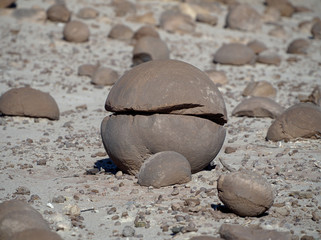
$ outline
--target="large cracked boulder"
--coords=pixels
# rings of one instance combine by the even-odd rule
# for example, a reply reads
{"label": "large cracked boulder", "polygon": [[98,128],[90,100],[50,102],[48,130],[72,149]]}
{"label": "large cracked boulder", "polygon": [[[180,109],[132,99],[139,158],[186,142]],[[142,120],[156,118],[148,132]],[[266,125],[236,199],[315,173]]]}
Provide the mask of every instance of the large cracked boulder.
{"label": "large cracked boulder", "polygon": [[267,134],[266,139],[273,141],[280,141],[282,140],[287,141],[294,140],[298,138],[321,138],[321,109],[319,106],[309,103],[299,103],[289,108],[282,113],[272,124],[269,128]]}
{"label": "large cracked boulder", "polygon": [[205,73],[191,65],[180,61],[172,60],[157,60],[141,64],[129,71],[115,83],[108,96],[105,105],[105,109],[115,113],[105,118],[101,126],[101,133],[104,146],[109,156],[122,171],[132,174],[137,174],[145,160],[154,154],[164,151],[172,151],[182,154],[190,163],[192,173],[200,171],[213,160],[220,150],[225,138],[225,130],[223,126],[227,119],[225,104],[221,94],[215,85]]}

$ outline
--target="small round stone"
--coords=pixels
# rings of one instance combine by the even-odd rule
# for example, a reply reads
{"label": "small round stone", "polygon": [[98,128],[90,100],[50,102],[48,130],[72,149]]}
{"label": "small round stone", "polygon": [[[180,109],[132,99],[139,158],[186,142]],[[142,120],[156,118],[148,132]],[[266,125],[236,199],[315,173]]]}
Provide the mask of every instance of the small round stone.
{"label": "small round stone", "polygon": [[255,60],[255,54],[252,49],[245,45],[238,43],[232,43],[230,44],[225,44],[217,50],[214,56],[214,63],[226,64],[233,65],[241,65],[250,64],[254,62]]}
{"label": "small round stone", "polygon": [[134,229],[130,226],[125,226],[122,232],[122,235],[125,237],[133,237],[135,234],[135,229]]}
{"label": "small round stone", "polygon": [[71,21],[66,24],[63,31],[63,35],[65,40],[71,42],[75,42],[79,43],[88,41],[90,33],[89,30],[88,26],[84,23],[76,20],[72,21]]}
{"label": "small round stone", "polygon": [[289,45],[287,51],[287,53],[292,54],[306,54],[307,52],[308,47],[310,46],[310,42],[306,39],[299,38],[292,41]]}
{"label": "small round stone", "polygon": [[70,20],[71,14],[71,13],[65,5],[61,4],[53,4],[47,11],[47,17],[50,21],[59,22],[67,22]]}
{"label": "small round stone", "polygon": [[133,35],[133,31],[128,26],[121,24],[116,24],[111,30],[108,36],[109,38],[121,40],[127,40],[131,39]]}

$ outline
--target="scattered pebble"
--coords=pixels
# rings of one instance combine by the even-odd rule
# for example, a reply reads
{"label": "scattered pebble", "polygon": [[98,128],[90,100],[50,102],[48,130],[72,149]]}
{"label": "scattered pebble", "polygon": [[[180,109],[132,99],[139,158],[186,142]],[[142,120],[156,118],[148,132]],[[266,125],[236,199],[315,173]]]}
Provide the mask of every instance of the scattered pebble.
{"label": "scattered pebble", "polygon": [[68,22],[65,26],[63,30],[63,35],[65,40],[69,42],[74,42],[79,43],[86,42],[89,40],[89,36],[90,34],[88,26],[85,23],[75,20]]}

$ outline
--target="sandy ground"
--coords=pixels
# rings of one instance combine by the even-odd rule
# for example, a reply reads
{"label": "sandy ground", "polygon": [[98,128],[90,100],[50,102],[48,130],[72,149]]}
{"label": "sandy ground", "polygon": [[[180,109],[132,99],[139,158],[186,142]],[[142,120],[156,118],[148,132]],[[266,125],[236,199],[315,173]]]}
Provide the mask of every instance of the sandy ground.
{"label": "sandy ground", "polygon": [[[217,26],[213,27],[205,24],[197,23],[196,34],[184,34],[168,33],[159,28],[160,37],[167,42],[171,52],[171,58],[185,61],[203,70],[214,69],[226,71],[229,83],[219,88],[225,99],[228,112],[227,136],[221,152],[214,161],[216,168],[195,173],[191,182],[187,184],[156,189],[138,186],[135,176],[115,174],[115,169],[105,153],[100,136],[100,122],[109,113],[104,110],[104,103],[111,87],[98,88],[91,84],[89,78],[77,76],[77,69],[82,64],[99,62],[104,66],[111,67],[121,75],[131,67],[132,46],[126,42],[108,39],[107,35],[114,23],[125,23],[135,31],[144,24],[129,21],[124,17],[116,17],[108,1],[91,0],[85,1],[67,0],[67,6],[76,14],[81,7],[90,6],[100,11],[99,17],[93,20],[83,20],[91,28],[90,42],[79,44],[62,41],[62,31],[64,24],[45,21],[37,21],[30,18],[18,19],[7,11],[0,11],[0,94],[14,87],[29,86],[50,93],[59,105],[61,116],[58,121],[20,117],[1,117],[0,122],[1,127],[0,142],[0,201],[16,198],[28,200],[49,222],[51,227],[65,239],[121,239],[124,226],[131,226],[135,231],[135,239],[188,239],[192,236],[204,234],[218,237],[218,230],[222,223],[237,223],[243,225],[258,225],[263,228],[291,232],[295,240],[307,235],[321,240],[320,214],[321,190],[321,140],[304,140],[274,143],[265,141],[266,132],[273,120],[268,118],[261,119],[232,117],[231,112],[242,99],[241,92],[250,81],[267,80],[277,88],[276,101],[286,108],[298,102],[298,95],[309,95],[315,85],[321,83],[321,40],[312,40],[308,55],[287,55],[286,51],[288,44],[294,39],[300,37],[308,39],[311,33],[298,29],[298,23],[321,15],[321,4],[319,0],[291,1],[297,5],[304,5],[313,11],[299,13],[273,24],[265,24],[257,33],[223,29],[227,6],[221,4],[216,15],[219,19]],[[216,187],[218,177],[226,172],[218,160],[219,156],[236,169],[243,167],[258,172],[272,184],[276,194],[275,203],[266,215],[259,218],[242,218],[230,213],[224,213],[216,209],[219,203]],[[269,48],[278,52],[282,58],[281,66],[270,66],[261,64],[241,66],[213,65],[212,59],[215,52],[223,43],[236,42],[246,43],[252,39],[262,40]],[[163,9],[167,9],[178,2],[152,1],[138,1],[137,14],[153,10],[156,20]],[[30,8],[36,6],[46,9],[55,1],[45,0],[17,1],[19,8]],[[175,211],[175,206],[191,198],[200,199],[200,205],[194,207],[188,206],[186,211]],[[285,37],[275,37],[267,34],[276,25],[282,25],[286,32]],[[72,220],[65,210],[76,205],[81,209],[81,216]],[[195,225],[194,231],[173,235],[171,228],[189,226]],[[105,168],[95,175],[85,175],[86,171],[93,168],[95,164]],[[264,10],[263,1],[249,1],[261,14]],[[236,147],[236,152],[229,154],[223,153],[226,146]],[[54,203],[52,199],[61,195],[66,199],[61,203]],[[296,61],[286,61],[291,57],[295,57]]]}

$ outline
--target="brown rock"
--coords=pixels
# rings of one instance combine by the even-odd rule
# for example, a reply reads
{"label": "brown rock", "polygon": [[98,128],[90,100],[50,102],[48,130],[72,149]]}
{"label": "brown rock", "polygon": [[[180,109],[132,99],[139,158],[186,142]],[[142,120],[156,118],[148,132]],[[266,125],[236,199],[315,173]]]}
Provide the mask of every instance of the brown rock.
{"label": "brown rock", "polygon": [[208,70],[209,71],[205,71],[205,72],[209,77],[217,86],[224,85],[228,83],[228,80],[226,75],[224,71]]}
{"label": "brown rock", "polygon": [[320,21],[321,23],[321,19],[319,17],[315,17],[310,20],[306,20],[302,21],[298,24],[298,29],[299,27],[300,31],[306,34],[311,34],[311,30],[314,24]]}
{"label": "brown rock", "polygon": [[26,203],[20,201],[14,200],[9,201],[5,201],[0,204],[0,239],[10,239],[13,235],[26,230],[31,229],[42,229],[49,230],[48,223],[42,218],[41,214],[34,209]]}
{"label": "brown rock", "polygon": [[133,38],[133,39],[138,40],[143,37],[148,36],[156,38],[160,38],[159,34],[156,29],[155,27],[147,25],[148,26],[144,26],[140,28],[134,33]]}
{"label": "brown rock", "polygon": [[94,18],[98,17],[99,13],[96,9],[89,7],[86,7],[82,8],[78,11],[77,16],[78,18],[85,19],[96,19]]}
{"label": "brown rock", "polygon": [[248,43],[247,42],[247,46],[251,48],[254,52],[256,54],[258,54],[266,50],[267,50],[267,46],[262,42],[257,40],[254,40],[252,41]]}
{"label": "brown rock", "polygon": [[268,50],[267,50],[260,53],[259,54],[256,60],[259,64],[260,63],[271,65],[274,65],[279,66],[281,62],[281,57],[276,53],[272,51]]}
{"label": "brown rock", "polygon": [[140,169],[138,176],[138,183],[143,186],[152,186],[158,188],[165,186],[169,186],[175,184],[181,184],[189,182],[191,179],[191,167],[187,159],[182,155],[176,152],[170,151],[163,151],[151,156],[145,160]]}
{"label": "brown rock", "polygon": [[262,23],[261,17],[257,12],[256,10],[251,7],[247,4],[239,4],[232,7],[231,7],[227,15],[226,20],[226,27],[229,28],[237,30],[246,31],[253,31],[257,30],[261,27]]}
{"label": "brown rock", "polygon": [[314,23],[311,29],[311,33],[314,39],[321,39],[321,21],[316,21],[318,22]]}
{"label": "brown rock", "polygon": [[0,3],[0,8],[6,8],[15,3],[17,1],[15,0],[1,0]]}
{"label": "brown rock", "polygon": [[218,19],[217,17],[210,14],[197,14],[196,19],[197,22],[205,23],[210,25],[215,26],[217,23]]}
{"label": "brown rock", "polygon": [[258,216],[262,214],[268,210],[272,205],[274,200],[274,196],[273,191],[271,186],[262,176],[250,171],[237,171],[219,177],[217,186],[219,199],[223,202],[226,207],[236,214],[243,217],[250,216]]}
{"label": "brown rock", "polygon": [[310,42],[306,39],[299,38],[301,39],[296,39],[291,42],[288,47],[287,52],[287,53],[292,54],[306,54],[309,46],[310,46]]}
{"label": "brown rock", "polygon": [[81,76],[85,76],[92,77],[94,73],[99,66],[100,65],[84,64],[78,67],[78,75]]}
{"label": "brown rock", "polygon": [[236,106],[232,113],[233,116],[240,116],[259,117],[266,117],[275,118],[281,114],[284,110],[280,105],[271,99],[270,98],[262,97],[251,97],[251,98],[243,100],[240,104]]}
{"label": "brown rock", "polygon": [[156,25],[156,20],[154,16],[154,13],[152,12],[148,12],[142,15],[138,15],[130,16],[126,19],[129,21],[137,22],[146,24],[155,25]]}
{"label": "brown rock", "polygon": [[22,88],[15,88],[8,91],[3,94],[0,98],[0,113],[4,115],[19,116],[36,117],[47,118],[53,120],[59,120],[59,110],[56,101],[47,93],[31,88],[24,87]]}
{"label": "brown rock", "polygon": [[115,70],[105,67],[100,67],[96,69],[93,74],[92,77],[91,83],[95,85],[105,86],[112,85],[117,81],[119,77],[117,72]]}
{"label": "brown rock", "polygon": [[123,40],[127,40],[131,39],[134,33],[128,26],[121,24],[116,24],[111,30],[109,33],[108,37],[114,39]]}
{"label": "brown rock", "polygon": [[133,3],[129,1],[125,0],[113,0],[111,4],[114,8],[114,10],[116,14],[116,16],[120,17],[124,16],[128,14],[134,14],[136,11],[136,5]]}
{"label": "brown rock", "polygon": [[265,81],[260,81],[256,82],[251,82],[247,85],[242,94],[244,96],[248,96],[265,97],[275,97],[276,95],[276,90],[269,82]]}
{"label": "brown rock", "polygon": [[258,240],[256,239],[265,240],[271,240],[269,239],[278,240],[291,240],[292,238],[291,234],[286,232],[278,232],[274,230],[266,230],[256,227],[258,226],[253,226],[247,227],[235,224],[222,224],[219,230],[219,232],[220,236],[226,240]]}
{"label": "brown rock", "polygon": [[160,20],[160,27],[165,30],[172,33],[176,32],[179,33],[193,33],[195,30],[195,24],[192,19],[192,18],[187,15],[177,12],[169,10],[162,13]]}
{"label": "brown rock", "polygon": [[263,20],[265,23],[274,22],[278,22],[281,18],[281,14],[279,10],[273,7],[266,7],[265,12],[264,10]]}
{"label": "brown rock", "polygon": [[47,13],[47,17],[50,21],[59,22],[67,22],[70,20],[71,14],[71,13],[65,5],[61,4],[55,4],[48,8]]}
{"label": "brown rock", "polygon": [[213,82],[203,72],[189,64],[174,60],[155,60],[135,67],[117,81],[108,96],[105,106],[106,110],[117,113],[113,116],[105,118],[102,124],[101,131],[104,145],[110,157],[121,170],[132,174],[136,174],[145,160],[151,155],[163,151],[174,151],[183,155],[190,163],[192,172],[200,171],[213,160],[222,146],[225,136],[225,130],[222,126],[226,121],[226,111],[223,98]]}
{"label": "brown rock", "polygon": [[56,233],[49,231],[51,230],[39,229],[30,229],[23,231],[13,235],[10,239],[11,240],[45,240],[43,239],[50,240],[62,240],[62,238]]}
{"label": "brown rock", "polygon": [[[133,60],[134,66],[147,61],[154,60],[162,60],[169,59],[170,53],[166,43],[159,38],[152,37],[150,36],[146,36],[137,40],[133,50]],[[146,53],[148,57],[146,59]]]}
{"label": "brown rock", "polygon": [[71,42],[75,42],[79,43],[88,41],[90,33],[89,30],[88,26],[84,23],[79,21],[73,20],[75,21],[71,21],[66,24],[63,31],[63,35],[65,40]]}
{"label": "brown rock", "polygon": [[[175,60],[158,60],[139,65],[120,78],[111,90],[106,101],[105,106],[106,110],[112,112],[135,111],[140,112],[163,113],[192,115],[203,116],[216,122],[224,123],[227,121],[225,104],[221,94],[215,85],[206,74],[195,67],[187,63]],[[163,89],[163,91],[150,91],[155,86],[159,89]],[[207,89],[206,93],[202,89]]]}
{"label": "brown rock", "polygon": [[321,108],[313,104],[307,103],[301,103],[293,106],[289,108],[280,115],[271,125],[268,130],[266,140],[279,141],[283,140],[285,141],[294,140],[297,138],[320,138],[321,134]]}
{"label": "brown rock", "polygon": [[275,8],[279,10],[281,14],[281,16],[290,17],[291,17],[295,10],[294,6],[287,0],[266,0],[265,2],[268,7],[271,7]]}
{"label": "brown rock", "polygon": [[245,45],[238,43],[233,43],[229,44],[225,44],[217,50],[214,56],[214,63],[226,64],[233,65],[241,65],[250,64],[254,62],[255,60],[255,54],[252,49],[248,47]]}
{"label": "brown rock", "polygon": [[[179,4],[179,9],[180,13],[187,15],[194,21],[198,18],[197,17],[198,14],[203,15],[208,15],[211,13],[210,9],[203,6],[202,7],[200,3],[196,3],[196,4],[184,2]],[[213,3],[212,5],[214,5]]]}
{"label": "brown rock", "polygon": [[283,39],[286,39],[287,37],[287,33],[283,27],[284,26],[276,26],[276,27],[269,31],[268,34],[271,36]]}
{"label": "brown rock", "polygon": [[192,173],[198,172],[206,167],[217,155],[223,144],[225,136],[225,129],[221,126],[209,120],[197,117],[183,115],[169,114],[137,115],[117,114],[105,118],[102,123],[101,129],[102,139],[106,150],[109,156],[113,161],[123,172],[127,172],[134,175],[137,174],[143,163],[148,157],[159,152],[166,151],[174,151],[183,155],[190,163]]}

